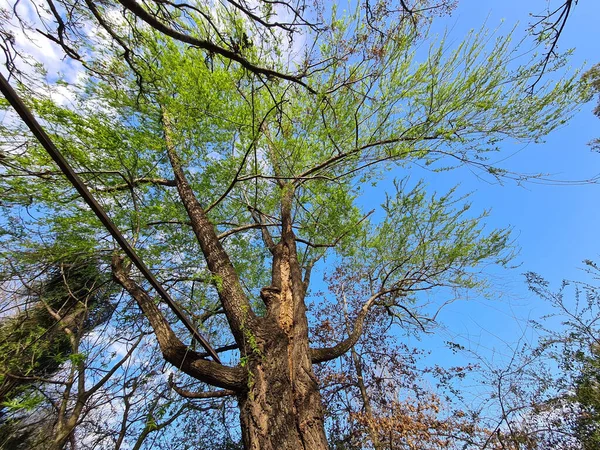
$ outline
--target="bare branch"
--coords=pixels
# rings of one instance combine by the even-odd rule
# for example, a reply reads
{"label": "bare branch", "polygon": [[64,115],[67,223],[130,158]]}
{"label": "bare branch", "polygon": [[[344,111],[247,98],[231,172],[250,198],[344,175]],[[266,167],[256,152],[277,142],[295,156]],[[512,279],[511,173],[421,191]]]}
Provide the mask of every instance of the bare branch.
{"label": "bare branch", "polygon": [[271,226],[278,226],[275,224],[264,224],[259,223],[255,224],[250,224],[242,225],[238,227],[228,230],[222,233],[217,236],[219,240],[225,239],[225,238],[237,233],[251,229],[256,229],[263,228]]}
{"label": "bare branch", "polygon": [[184,389],[180,387],[174,382],[173,378],[173,374],[170,374],[168,382],[169,386],[178,394],[183,397],[193,399],[200,399],[219,398],[231,396],[235,396],[236,392],[229,390],[212,391],[202,392],[194,392]]}
{"label": "bare branch", "polygon": [[388,290],[381,291],[371,296],[364,304],[354,322],[354,326],[352,331],[348,337],[333,347],[316,349],[310,349],[311,355],[311,359],[313,364],[329,361],[337,358],[345,353],[357,343],[362,333],[364,321],[370,309],[376,302],[382,296],[400,291],[402,287],[396,287]]}
{"label": "bare branch", "polygon": [[172,187],[176,187],[175,180],[170,180],[162,178],[158,178],[140,177],[141,178],[136,178],[127,183],[120,184],[118,185],[101,187],[94,190],[101,192],[112,192],[120,190],[125,190],[130,189],[139,185],[146,184],[151,184]]}
{"label": "bare branch", "polygon": [[[538,26],[542,25],[542,29],[533,33],[543,39],[545,34],[550,34],[550,48],[545,54],[540,72],[537,78],[532,84],[530,88],[532,92],[543,76],[551,59],[556,56],[556,47],[564,29],[570,14],[572,10],[573,4],[577,4],[579,0],[566,0],[562,5],[546,15],[540,16],[533,16],[539,18],[538,22],[531,25],[530,30],[534,30]],[[554,16],[556,20],[550,21]]]}
{"label": "bare branch", "polygon": [[[296,241],[304,244],[311,247],[316,248],[331,248],[337,246],[342,239],[351,232],[352,228],[350,228],[344,232],[337,237],[333,243],[313,243],[304,239],[296,237]],[[375,212],[375,210],[371,210],[358,221],[355,226],[359,225],[371,215]]]}
{"label": "bare branch", "polygon": [[281,103],[282,102],[278,102],[269,109],[262,119],[252,140],[246,151],[235,175],[229,186],[217,200],[205,209],[205,213],[207,214],[222,201],[225,199],[234,187],[237,182],[241,180],[239,177],[245,165],[246,161],[252,150],[256,148],[256,144],[263,129],[263,127],[271,112],[280,107]]}

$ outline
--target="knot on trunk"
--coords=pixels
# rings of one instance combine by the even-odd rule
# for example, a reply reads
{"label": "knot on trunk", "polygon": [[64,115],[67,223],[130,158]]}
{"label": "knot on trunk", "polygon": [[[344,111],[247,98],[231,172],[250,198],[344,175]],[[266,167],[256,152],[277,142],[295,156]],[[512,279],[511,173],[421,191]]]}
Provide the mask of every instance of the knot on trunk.
{"label": "knot on trunk", "polygon": [[262,300],[267,308],[268,308],[273,304],[273,300],[277,300],[281,292],[281,289],[271,286],[267,287],[261,288],[260,295]]}

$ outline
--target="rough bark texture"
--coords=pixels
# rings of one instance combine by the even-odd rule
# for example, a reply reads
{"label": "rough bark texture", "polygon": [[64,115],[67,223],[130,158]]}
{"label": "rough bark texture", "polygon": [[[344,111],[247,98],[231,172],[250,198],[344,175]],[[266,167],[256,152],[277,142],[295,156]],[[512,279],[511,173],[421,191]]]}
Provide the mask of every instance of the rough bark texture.
{"label": "rough bark texture", "polygon": [[307,355],[299,350],[303,345],[290,340],[283,334],[270,336],[280,338],[282,341],[270,344],[268,353],[248,364],[249,376],[249,391],[239,396],[240,406],[240,416],[245,448],[254,450],[287,449],[327,449],[327,444],[324,432],[320,395]]}
{"label": "rough bark texture", "polygon": [[267,315],[251,333],[256,333],[255,339],[248,335],[246,341],[252,341],[254,348],[246,348],[248,375],[248,391],[239,396],[244,444],[245,448],[254,450],[287,449],[328,449],[325,436],[321,400],[317,380],[313,372],[308,339],[308,327],[304,298],[305,290],[297,257],[291,226],[274,250],[273,271],[273,285],[262,290],[262,296],[267,306]]}

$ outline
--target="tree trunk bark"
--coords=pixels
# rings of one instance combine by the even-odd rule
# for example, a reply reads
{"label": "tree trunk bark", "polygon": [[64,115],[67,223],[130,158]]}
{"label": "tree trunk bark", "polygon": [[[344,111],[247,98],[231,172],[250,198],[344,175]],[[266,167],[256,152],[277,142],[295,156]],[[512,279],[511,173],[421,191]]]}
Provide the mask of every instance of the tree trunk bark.
{"label": "tree trunk bark", "polygon": [[244,446],[247,450],[324,450],[328,448],[324,430],[323,413],[317,380],[312,370],[307,338],[301,339],[295,334],[291,337],[278,327],[263,327],[263,336],[257,336],[257,347],[249,352],[243,366],[248,368],[247,390],[239,395],[240,417]]}
{"label": "tree trunk bark", "polygon": [[290,226],[286,227],[284,223],[282,240],[273,248],[273,264],[272,285],[262,290],[261,296],[267,308],[265,317],[257,318],[250,330],[243,329],[245,348],[241,348],[243,366],[247,367],[247,389],[239,396],[241,425],[245,448],[249,450],[324,450],[328,448],[324,428],[323,409],[317,380],[313,372],[308,336],[308,324],[304,299],[306,290],[296,255],[295,239]]}

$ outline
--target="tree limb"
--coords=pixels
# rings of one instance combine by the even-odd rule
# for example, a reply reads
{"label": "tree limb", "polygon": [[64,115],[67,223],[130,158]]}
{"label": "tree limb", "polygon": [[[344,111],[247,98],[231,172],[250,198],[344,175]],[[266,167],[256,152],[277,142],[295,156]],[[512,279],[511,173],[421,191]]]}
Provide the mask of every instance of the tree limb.
{"label": "tree limb", "polygon": [[188,182],[171,138],[171,126],[166,111],[161,111],[167,152],[175,177],[178,193],[190,219],[192,228],[195,234],[207,264],[208,268],[219,284],[218,294],[236,342],[241,346],[244,341],[243,329],[249,327],[255,316],[248,299],[242,288],[238,275],[219,239],[215,232],[215,228],[205,213]]}
{"label": "tree limb", "polygon": [[183,397],[193,399],[199,399],[220,398],[230,396],[235,396],[236,392],[229,390],[212,391],[204,392],[193,392],[182,388],[178,386],[173,380],[173,374],[170,374],[168,382],[169,386],[178,394]]}
{"label": "tree limb", "polygon": [[124,183],[112,186],[107,186],[94,189],[99,192],[114,192],[114,191],[130,189],[133,187],[143,184],[152,184],[165,186],[172,187],[176,187],[175,180],[170,180],[162,178],[158,178],[140,177],[141,178],[136,178],[127,183]]}
{"label": "tree limb", "polygon": [[[545,34],[548,33],[551,35],[549,50],[544,55],[542,67],[536,79],[530,87],[530,91],[532,92],[543,76],[550,61],[556,54],[556,47],[564,29],[573,6],[573,4],[577,4],[578,0],[565,0],[561,6],[546,15],[540,16],[535,16],[541,19],[531,26],[529,30],[533,30],[539,25],[543,25],[543,29],[533,33],[543,39]],[[558,16],[553,22],[549,22],[550,18]]]}
{"label": "tree limb", "polygon": [[395,288],[381,291],[371,296],[365,303],[361,309],[354,323],[353,330],[347,338],[334,346],[328,348],[310,349],[311,353],[311,359],[313,364],[329,361],[337,358],[345,353],[358,342],[363,330],[364,321],[370,309],[377,300],[384,295],[395,292],[401,289],[399,286]]}
{"label": "tree limb", "polygon": [[317,92],[301,80],[302,75],[292,75],[286,74],[270,69],[258,66],[250,62],[239,53],[219,46],[210,41],[197,38],[180,32],[168,26],[159,20],[147,11],[139,4],[134,0],[118,0],[123,6],[137,17],[152,27],[170,37],[193,46],[224,57],[237,62],[249,71],[269,78],[274,77],[297,83],[305,88],[313,94]]}
{"label": "tree limb", "polygon": [[247,387],[245,382],[246,376],[245,371],[240,367],[227,367],[212,361],[202,359],[200,355],[186,347],[183,343],[175,334],[170,325],[146,291],[136,284],[127,274],[123,265],[123,259],[115,254],[112,260],[112,269],[114,278],[136,301],[153,329],[163,355],[164,359],[187,374],[206,383],[227,389],[239,391]]}
{"label": "tree limb", "polygon": [[264,227],[273,226],[278,226],[274,224],[270,225],[257,223],[255,224],[250,224],[242,225],[238,227],[228,230],[222,233],[217,236],[219,240],[225,239],[227,237],[237,233],[251,229],[264,228]]}

